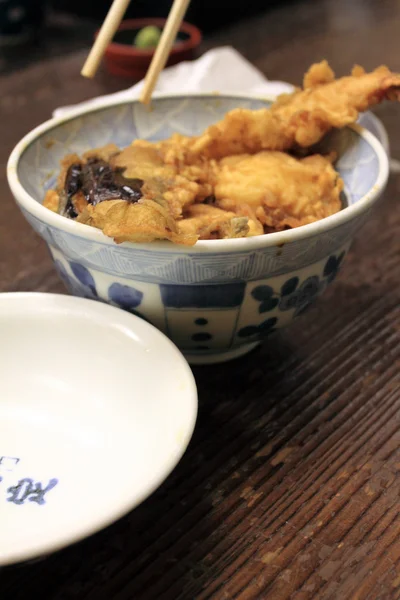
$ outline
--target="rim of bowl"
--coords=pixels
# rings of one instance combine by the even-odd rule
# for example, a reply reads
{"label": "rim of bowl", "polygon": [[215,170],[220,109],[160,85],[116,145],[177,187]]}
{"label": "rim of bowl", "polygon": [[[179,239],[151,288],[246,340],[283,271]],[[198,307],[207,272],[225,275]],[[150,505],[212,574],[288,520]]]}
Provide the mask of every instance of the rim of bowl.
{"label": "rim of bowl", "polygon": [[[185,52],[196,47],[201,43],[202,37],[201,31],[194,25],[183,20],[179,28],[179,32],[186,33],[189,37],[187,40],[179,41],[179,46],[171,47],[171,54],[175,54]],[[155,48],[143,49],[113,41],[107,46],[106,53],[111,57],[132,57],[137,56],[150,57],[154,54]],[[138,29],[150,25],[154,25],[160,28],[165,27],[166,19],[162,18],[142,18],[138,19],[128,19],[122,22],[116,32]],[[99,33],[99,29],[95,35],[95,39]]]}
{"label": "rim of bowl", "polygon": [[379,135],[378,140],[381,144],[387,153],[389,155],[389,148],[390,144],[389,141],[389,137],[386,129],[381,120],[372,112],[368,111],[367,113],[361,113],[366,115],[366,118],[373,122],[374,126],[377,130]]}
{"label": "rim of bowl", "polygon": [[[251,237],[219,240],[200,240],[193,246],[184,246],[163,240],[145,243],[124,242],[121,246],[125,248],[160,251],[168,253],[225,253],[249,251],[268,247],[279,246],[315,236],[338,227],[367,211],[378,198],[384,189],[389,175],[389,160],[383,146],[373,134],[358,124],[348,125],[372,146],[377,155],[379,163],[379,171],[377,179],[369,191],[355,203],[332,215],[312,223],[288,230]],[[139,103],[139,100],[116,99],[107,99],[99,106],[89,106],[72,109],[69,114],[49,119],[29,132],[19,141],[10,154],[7,164],[7,178],[11,191],[20,207],[48,226],[61,230],[75,237],[79,237],[103,245],[116,246],[114,240],[106,236],[102,231],[91,226],[79,223],[57,214],[46,208],[29,194],[20,182],[18,176],[18,166],[21,158],[30,145],[43,135],[62,124],[91,113],[96,113],[111,107]],[[221,98],[234,98],[240,100],[255,100],[274,102],[274,97],[223,92],[225,93],[170,94],[154,93],[153,99],[200,98],[216,99]]]}

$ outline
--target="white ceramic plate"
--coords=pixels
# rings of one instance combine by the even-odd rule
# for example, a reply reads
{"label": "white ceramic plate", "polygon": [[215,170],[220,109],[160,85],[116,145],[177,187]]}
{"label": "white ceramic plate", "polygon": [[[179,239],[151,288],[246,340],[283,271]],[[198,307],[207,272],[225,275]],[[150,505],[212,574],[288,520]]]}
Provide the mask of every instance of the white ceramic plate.
{"label": "white ceramic plate", "polygon": [[191,438],[197,414],[197,393],[193,376],[185,360],[173,344],[159,331],[144,321],[119,309],[94,301],[59,295],[17,293],[0,295],[0,565],[27,560],[47,554],[81,539],[108,525],[131,510],[151,494],[176,466]]}

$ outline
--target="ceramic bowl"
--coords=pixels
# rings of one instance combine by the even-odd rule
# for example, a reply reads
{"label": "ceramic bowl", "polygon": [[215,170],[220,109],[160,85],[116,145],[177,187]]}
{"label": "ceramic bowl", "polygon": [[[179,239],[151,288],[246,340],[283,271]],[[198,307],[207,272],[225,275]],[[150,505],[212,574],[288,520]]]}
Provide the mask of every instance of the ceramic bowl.
{"label": "ceramic bowl", "polygon": [[135,138],[158,140],[178,131],[183,134],[197,134],[235,107],[255,109],[269,105],[268,101],[246,97],[202,95],[155,98],[151,112],[138,102],[117,102],[101,108],[81,109],[73,116],[54,119],[33,130],[16,146],[9,160],[8,173],[9,184],[25,217],[47,243],[60,276],[73,294],[108,302],[143,317],[169,336],[193,364],[224,361],[246,353],[272,332],[288,324],[306,309],[336,277],[355,234],[363,224],[384,189],[388,175],[388,158],[379,141],[370,133],[358,125],[334,132],[325,139],[321,149],[335,149],[338,154],[337,168],[344,181],[348,206],[338,213],[318,222],[291,230],[245,239],[201,241],[188,249],[168,242],[117,245],[97,230],[54,214],[41,205],[45,189],[55,185],[60,159],[68,152],[80,152],[112,142],[125,147]]}
{"label": "ceramic bowl", "polygon": [[[154,54],[154,49],[141,49],[134,46],[133,41],[136,33],[141,29],[150,25],[155,26],[162,30],[166,23],[166,19],[158,18],[149,18],[145,19],[128,19],[122,22],[118,29],[113,41],[108,46],[104,56],[106,68],[113,75],[139,80],[145,76]],[[196,51],[202,40],[202,34],[196,26],[186,22],[182,22],[178,34],[178,42],[172,48],[167,61],[167,66],[171,66],[182,61],[193,59]]]}
{"label": "ceramic bowl", "polygon": [[128,512],[150,495],[170,473],[182,456],[191,438],[197,414],[197,391],[191,371],[181,354],[161,332],[141,319],[108,305],[65,295],[15,293],[0,295],[0,528],[0,565],[24,561],[47,554],[96,532]]}

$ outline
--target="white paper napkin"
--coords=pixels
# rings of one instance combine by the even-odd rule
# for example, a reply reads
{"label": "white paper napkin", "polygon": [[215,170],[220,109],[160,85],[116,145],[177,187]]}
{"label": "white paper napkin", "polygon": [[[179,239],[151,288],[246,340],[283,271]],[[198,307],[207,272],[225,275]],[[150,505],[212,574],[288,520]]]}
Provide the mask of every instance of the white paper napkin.
{"label": "white paper napkin", "polygon": [[[270,81],[263,74],[232,47],[226,46],[210,50],[196,60],[183,62],[165,69],[159,76],[155,90],[159,93],[172,93],[221,92],[242,93],[264,97],[275,97],[282,93],[292,92],[293,88],[291,84],[280,81]],[[137,99],[143,86],[143,80],[128,89],[112,94],[104,95],[76,105],[58,108],[53,113],[54,117],[70,115],[82,107],[93,107],[110,103],[118,99]],[[368,112],[361,116],[362,125],[378,136],[389,155],[389,149],[387,134],[382,124],[376,116]],[[400,163],[392,160],[391,164],[392,170],[400,171]]]}

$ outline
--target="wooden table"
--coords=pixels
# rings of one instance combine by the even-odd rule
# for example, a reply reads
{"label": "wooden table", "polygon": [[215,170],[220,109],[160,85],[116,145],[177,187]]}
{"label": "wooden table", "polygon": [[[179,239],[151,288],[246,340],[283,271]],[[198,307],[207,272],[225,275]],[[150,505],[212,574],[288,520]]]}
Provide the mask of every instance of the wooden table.
{"label": "wooden table", "polygon": [[[400,215],[399,203],[400,175],[392,174],[385,196],[376,215],[358,236],[338,281],[308,314],[253,355],[231,364],[195,369],[201,407],[194,438],[183,460],[165,484],[143,505],[108,529],[41,562],[0,571],[0,600],[25,600],[35,594],[44,599],[106,600],[281,599],[381,600],[400,597]],[[302,72],[314,60],[327,57],[340,75],[357,62],[369,68],[385,62],[400,72],[399,34],[400,0],[353,1],[341,0],[308,0],[278,8],[206,40],[204,48],[231,42],[271,78],[300,82]],[[78,76],[85,53],[80,52],[52,59],[0,78],[1,160],[3,166],[12,147],[24,133],[47,118],[56,106],[79,101],[127,85],[101,76],[91,83]],[[9,193],[3,168],[0,172],[2,215],[0,223],[0,290],[63,291],[42,241],[34,234],[18,212]],[[393,157],[400,158],[400,106],[387,104],[376,110],[390,132]]]}

